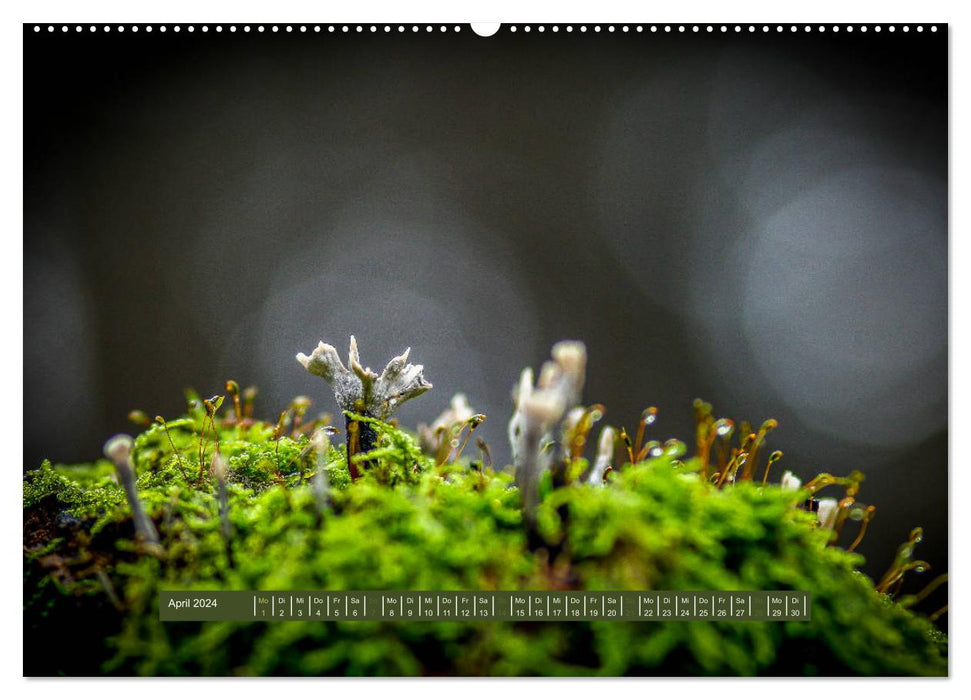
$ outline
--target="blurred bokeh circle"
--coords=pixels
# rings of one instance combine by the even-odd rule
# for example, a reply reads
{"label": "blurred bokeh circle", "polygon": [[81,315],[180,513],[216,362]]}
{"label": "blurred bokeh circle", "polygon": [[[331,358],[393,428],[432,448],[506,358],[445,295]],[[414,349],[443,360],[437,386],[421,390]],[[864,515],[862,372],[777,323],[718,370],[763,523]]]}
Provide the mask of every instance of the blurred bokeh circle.
{"label": "blurred bokeh circle", "polygon": [[750,350],[762,372],[778,393],[811,427],[852,442],[896,446],[915,444],[942,428],[946,419],[947,329],[947,248],[945,236],[946,186],[918,173],[872,167],[836,172],[798,195],[773,215],[746,241],[744,321]]}

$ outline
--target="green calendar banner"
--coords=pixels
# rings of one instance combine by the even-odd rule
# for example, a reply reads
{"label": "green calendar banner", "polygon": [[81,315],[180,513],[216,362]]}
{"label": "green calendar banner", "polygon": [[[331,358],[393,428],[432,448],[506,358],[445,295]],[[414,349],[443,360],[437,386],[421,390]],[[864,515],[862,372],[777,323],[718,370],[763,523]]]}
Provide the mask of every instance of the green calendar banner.
{"label": "green calendar banner", "polygon": [[811,616],[810,596],[807,592],[786,591],[393,591],[162,591],[159,602],[160,620],[168,622],[189,621],[286,621],[301,620],[342,621],[447,621],[451,620],[516,621],[686,621],[716,619],[746,621],[809,621]]}

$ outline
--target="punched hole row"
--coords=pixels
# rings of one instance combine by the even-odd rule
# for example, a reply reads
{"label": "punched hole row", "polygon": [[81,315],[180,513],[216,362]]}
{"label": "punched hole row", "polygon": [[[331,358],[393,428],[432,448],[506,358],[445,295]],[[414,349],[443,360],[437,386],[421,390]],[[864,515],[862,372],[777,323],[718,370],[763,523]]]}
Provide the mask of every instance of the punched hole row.
{"label": "punched hole row", "polygon": [[[815,32],[819,33],[888,32],[938,32],[937,25],[794,25],[723,25],[510,25],[505,29],[511,33],[523,32],[582,33],[618,32],[625,33],[724,33]],[[461,25],[246,25],[186,25],[39,25],[34,25],[33,32],[71,32],[80,33],[86,30],[91,33],[158,32],[213,32],[330,33],[433,33],[462,32]]]}

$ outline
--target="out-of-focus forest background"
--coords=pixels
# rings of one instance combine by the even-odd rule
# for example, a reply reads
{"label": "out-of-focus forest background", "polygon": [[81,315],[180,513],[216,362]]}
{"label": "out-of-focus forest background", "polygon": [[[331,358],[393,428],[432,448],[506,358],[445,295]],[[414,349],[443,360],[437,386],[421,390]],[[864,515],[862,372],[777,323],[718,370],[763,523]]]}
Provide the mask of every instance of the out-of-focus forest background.
{"label": "out-of-focus forest background", "polygon": [[498,461],[508,458],[505,428],[512,406],[509,392],[523,365],[539,365],[559,338],[582,338],[590,350],[586,401],[607,404],[606,422],[632,427],[646,405],[660,408],[654,437],[692,440],[691,400],[703,396],[721,416],[780,420],[769,444],[786,452],[780,465],[804,477],[860,469],[868,475],[859,499],[879,509],[861,549],[871,574],[881,573],[914,524],[926,528],[919,554],[941,572],[947,568],[947,343],[948,155],[947,36],[943,33],[790,33],[658,34],[615,31],[502,32],[488,39],[449,31],[350,33],[194,32],[25,32],[24,467],[95,459],[106,436],[127,429],[130,409],[172,417],[183,409],[182,388],[217,394],[229,378],[261,388],[256,412],[274,418],[297,393],[312,396],[316,410],[336,411],[328,387],[293,360],[323,338],[345,353],[349,334],[356,333],[364,362],[377,369],[408,345],[435,389],[398,412],[406,427],[434,418],[459,390],[488,418],[480,429]]}

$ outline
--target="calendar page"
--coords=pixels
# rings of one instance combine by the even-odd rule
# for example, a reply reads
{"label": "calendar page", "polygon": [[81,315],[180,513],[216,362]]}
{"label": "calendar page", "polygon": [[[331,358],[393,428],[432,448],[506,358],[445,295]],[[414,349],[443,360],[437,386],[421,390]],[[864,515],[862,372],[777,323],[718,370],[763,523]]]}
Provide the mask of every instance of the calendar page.
{"label": "calendar page", "polygon": [[24,284],[23,671],[25,676],[610,676],[947,676],[948,418],[949,26],[944,23],[268,23],[27,23],[23,25]]}

